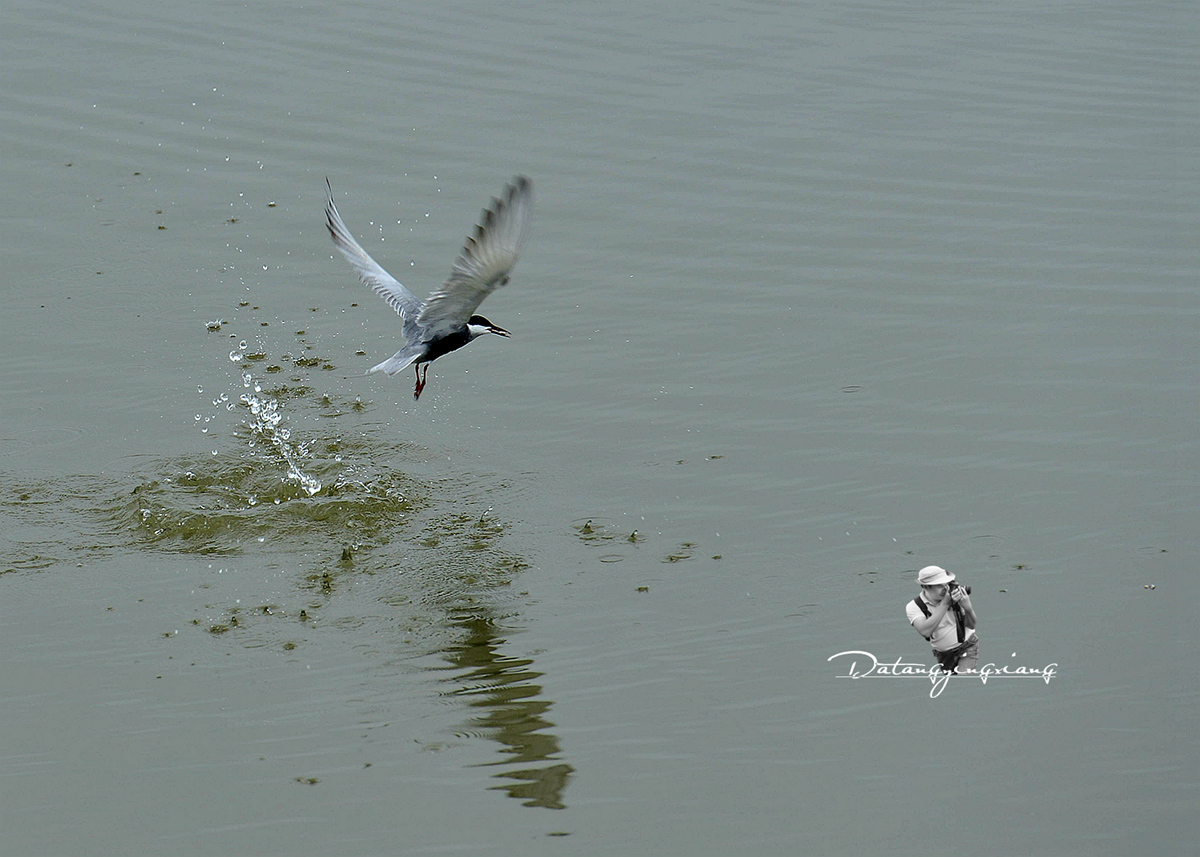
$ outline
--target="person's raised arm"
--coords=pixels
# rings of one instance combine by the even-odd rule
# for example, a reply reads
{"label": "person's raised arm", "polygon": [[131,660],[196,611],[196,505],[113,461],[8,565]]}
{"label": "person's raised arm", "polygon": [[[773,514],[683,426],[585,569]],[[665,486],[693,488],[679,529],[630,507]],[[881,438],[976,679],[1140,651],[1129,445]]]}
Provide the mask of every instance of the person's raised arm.
{"label": "person's raised arm", "polygon": [[934,631],[942,620],[950,606],[951,602],[948,590],[946,596],[931,611],[929,616],[918,615],[912,623],[914,628],[928,640]]}
{"label": "person's raised arm", "polygon": [[971,628],[977,628],[977,618],[969,597],[969,596],[963,587],[957,587],[952,596],[963,616],[966,625]]}

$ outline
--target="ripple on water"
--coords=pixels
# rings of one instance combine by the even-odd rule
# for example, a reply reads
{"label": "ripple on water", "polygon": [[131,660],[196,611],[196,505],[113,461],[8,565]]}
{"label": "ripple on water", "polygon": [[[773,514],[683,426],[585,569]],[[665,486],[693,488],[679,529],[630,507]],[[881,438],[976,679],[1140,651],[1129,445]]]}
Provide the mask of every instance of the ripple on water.
{"label": "ripple on water", "polygon": [[[236,339],[228,376],[196,385],[203,404],[195,423],[213,444],[211,456],[131,457],[124,473],[60,475],[43,482],[0,470],[0,513],[14,523],[0,537],[7,560],[0,573],[50,573],[100,557],[159,551],[183,558],[189,581],[180,591],[181,620],[216,634],[233,634],[249,647],[277,643],[290,652],[319,626],[350,631],[364,623],[385,625],[406,639],[426,641],[455,630],[451,615],[489,616],[527,562],[504,544],[508,525],[493,510],[505,484],[477,473],[430,472],[430,451],[396,440],[394,429],[371,420],[371,403],[314,390],[312,374],[332,367],[302,342]],[[236,328],[257,318],[223,322]],[[285,374],[270,371],[272,367],[291,366]]]}
{"label": "ripple on water", "polygon": [[[143,478],[110,511],[138,538],[161,548],[206,554],[232,553],[251,541],[287,542],[289,551],[307,544],[338,542],[382,544],[407,527],[411,513],[429,503],[428,489],[401,473],[383,468],[332,461],[309,463],[310,477],[320,486],[310,493],[309,485],[287,477],[271,453],[250,455],[227,455],[165,463],[164,472]],[[326,446],[340,449],[345,445],[333,440]]]}

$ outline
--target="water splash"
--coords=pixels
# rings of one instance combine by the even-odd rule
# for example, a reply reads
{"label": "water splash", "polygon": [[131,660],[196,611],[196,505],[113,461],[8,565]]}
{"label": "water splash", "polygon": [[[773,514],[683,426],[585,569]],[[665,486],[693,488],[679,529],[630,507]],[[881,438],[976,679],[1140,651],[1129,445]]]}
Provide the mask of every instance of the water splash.
{"label": "water splash", "polygon": [[[310,456],[306,444],[293,441],[290,428],[285,425],[280,401],[263,391],[262,386],[248,369],[243,368],[241,373],[242,387],[249,392],[242,393],[239,400],[250,410],[251,418],[246,424],[252,434],[249,443],[252,450],[259,439],[268,442],[281,457],[286,466],[285,479],[296,482],[309,497],[316,495],[323,487],[320,480],[306,473],[300,466],[300,460]],[[257,355],[246,355],[247,342],[243,339],[229,355],[230,361],[245,368],[247,358],[256,359]],[[227,396],[223,395],[213,402],[214,407],[227,402]]]}
{"label": "water splash", "polygon": [[248,407],[253,418],[248,424],[252,434],[250,445],[254,446],[257,437],[270,443],[283,459],[287,466],[286,478],[295,481],[310,497],[318,493],[323,486],[320,480],[307,474],[300,468],[299,459],[309,456],[306,444],[292,442],[291,429],[284,425],[279,401],[264,393],[261,386],[249,371],[242,374],[243,387],[249,391],[241,395],[240,401]]}

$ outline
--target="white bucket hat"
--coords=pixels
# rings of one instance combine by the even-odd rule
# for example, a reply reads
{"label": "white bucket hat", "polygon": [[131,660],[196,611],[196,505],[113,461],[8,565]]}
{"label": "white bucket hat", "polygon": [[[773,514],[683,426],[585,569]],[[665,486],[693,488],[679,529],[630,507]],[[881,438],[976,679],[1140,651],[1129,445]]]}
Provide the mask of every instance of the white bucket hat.
{"label": "white bucket hat", "polygon": [[955,576],[939,566],[931,565],[921,569],[918,573],[917,581],[921,586],[945,584],[955,580]]}

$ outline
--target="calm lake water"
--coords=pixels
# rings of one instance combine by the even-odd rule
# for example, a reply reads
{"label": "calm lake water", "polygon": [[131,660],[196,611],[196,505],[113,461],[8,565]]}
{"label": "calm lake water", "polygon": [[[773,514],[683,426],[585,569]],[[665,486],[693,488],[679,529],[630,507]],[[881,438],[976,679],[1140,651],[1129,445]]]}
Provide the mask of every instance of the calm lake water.
{"label": "calm lake water", "polygon": [[[1197,838],[1198,472],[1200,11],[1194,3],[406,3],[9,2],[3,3],[0,177],[5,188],[0,439],[0,852],[13,855],[244,854],[1189,854]],[[370,252],[421,297],[441,282],[481,208],[517,172],[535,180],[534,228],[512,282],[482,308],[512,339],[489,337],[435,363],[419,404],[410,378],[362,374],[401,345],[398,319],[335,257],[321,218],[327,176],[346,221]],[[939,694],[925,676],[847,676],[871,660],[931,665],[929,648],[904,621],[918,567],[943,564],[974,589],[983,664],[1054,670],[1052,677],[956,678]]]}

